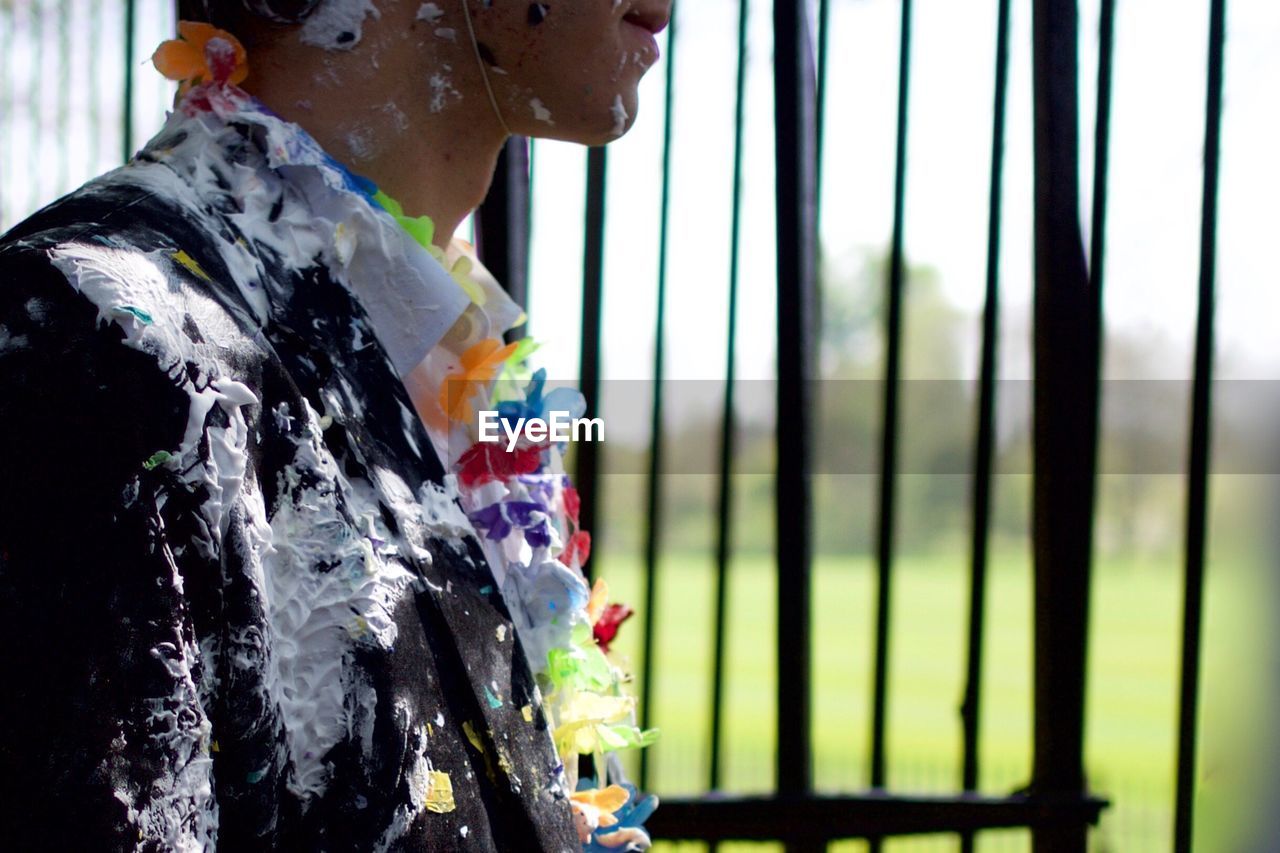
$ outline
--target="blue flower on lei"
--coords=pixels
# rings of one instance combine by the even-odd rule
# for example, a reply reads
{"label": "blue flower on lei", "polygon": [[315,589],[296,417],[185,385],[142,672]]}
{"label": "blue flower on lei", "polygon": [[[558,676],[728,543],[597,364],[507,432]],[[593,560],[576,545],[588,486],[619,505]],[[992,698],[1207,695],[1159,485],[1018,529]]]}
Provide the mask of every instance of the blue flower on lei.
{"label": "blue flower on lei", "polygon": [[[628,801],[614,813],[617,823],[609,827],[596,830],[583,848],[584,853],[617,853],[621,851],[639,851],[649,848],[650,839],[644,825],[659,805],[658,797],[652,794],[642,796],[634,785],[623,781],[621,785],[629,794]],[[596,781],[588,777],[579,780],[578,790],[586,790],[596,787]]]}
{"label": "blue flower on lei", "polygon": [[566,412],[571,419],[581,418],[586,413],[586,402],[581,392],[571,388],[556,388],[545,394],[546,372],[545,368],[541,368],[534,372],[526,389],[524,400],[508,400],[499,403],[497,409],[499,417],[514,430],[521,419],[526,421],[535,418],[549,421],[551,412]]}

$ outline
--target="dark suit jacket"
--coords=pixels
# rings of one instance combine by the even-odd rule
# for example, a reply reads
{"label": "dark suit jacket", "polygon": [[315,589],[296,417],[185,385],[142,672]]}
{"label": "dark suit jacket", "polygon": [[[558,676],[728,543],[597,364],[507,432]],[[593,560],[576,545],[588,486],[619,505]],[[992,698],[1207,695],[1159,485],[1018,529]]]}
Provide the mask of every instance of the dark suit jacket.
{"label": "dark suit jacket", "polygon": [[[10,642],[0,661],[0,838],[10,849],[381,849],[577,850],[564,782],[531,674],[479,546],[449,522],[440,462],[360,304],[325,263],[294,264],[243,228],[243,198],[206,189],[235,181],[215,168],[202,183],[174,179],[164,153],[182,141],[172,134],[151,144],[134,163],[91,183],[16,227],[0,241],[0,617]],[[268,308],[265,321],[225,263],[229,246],[249,254]],[[288,187],[263,215],[280,216]],[[182,191],[156,191],[158,174]]]}

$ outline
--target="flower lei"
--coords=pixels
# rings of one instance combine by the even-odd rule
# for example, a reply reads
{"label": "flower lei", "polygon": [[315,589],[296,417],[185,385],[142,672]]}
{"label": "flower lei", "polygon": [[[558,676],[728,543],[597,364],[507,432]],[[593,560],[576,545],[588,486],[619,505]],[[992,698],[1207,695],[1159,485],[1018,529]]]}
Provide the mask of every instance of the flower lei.
{"label": "flower lei", "polygon": [[[580,392],[565,387],[547,392],[545,370],[530,371],[527,358],[538,346],[529,338],[505,345],[496,338],[483,338],[461,353],[457,370],[441,382],[438,403],[452,429],[463,429],[474,443],[450,463],[460,503],[478,532],[497,577],[502,577],[502,592],[541,691],[554,745],[574,792],[569,795],[577,831],[587,853],[648,848],[650,840],[642,825],[657,806],[656,796],[643,796],[606,762],[607,753],[653,744],[658,732],[635,726],[635,699],[623,689],[629,677],[608,655],[620,625],[634,612],[626,605],[608,602],[608,585],[601,577],[589,589],[582,568],[590,557],[591,535],[580,527],[580,497],[562,468],[564,447],[548,439],[534,443],[524,436],[510,452],[500,444],[475,442],[473,413],[478,404],[496,405],[500,419],[514,429],[520,420],[566,411],[579,418],[587,408]],[[234,35],[204,23],[183,21],[178,24],[179,38],[162,43],[153,56],[154,65],[166,77],[180,82],[181,107],[190,115],[243,95],[235,86],[249,76],[246,52]],[[406,217],[401,205],[364,179],[353,175],[355,188],[390,217],[439,262],[482,312],[487,302],[485,290],[471,278],[473,263],[465,256],[450,264],[434,241],[434,224],[428,216]],[[576,780],[578,755],[591,755],[600,778]],[[532,710],[525,708],[525,719],[532,722]]]}
{"label": "flower lei", "polygon": [[[592,755],[598,772],[607,778],[607,753],[648,746],[656,740],[657,730],[642,730],[635,725],[635,698],[623,688],[629,677],[609,656],[609,646],[620,626],[633,612],[629,606],[608,602],[609,588],[603,577],[588,589],[582,570],[592,551],[590,533],[580,527],[580,497],[562,467],[564,446],[549,439],[533,442],[523,435],[510,452],[502,444],[474,442],[454,463],[461,502],[474,526],[482,534],[492,563],[506,566],[502,591],[540,687],[555,746],[570,778],[575,775],[578,755]],[[579,836],[588,851],[649,846],[642,824],[658,803],[656,797],[643,797],[628,784],[606,784],[583,778],[571,796]],[[570,417],[580,417],[587,407],[579,391],[561,387],[547,393],[545,370],[538,369],[519,392],[512,392],[512,382],[499,382],[488,405],[496,407],[499,420],[514,431],[522,419],[547,418],[550,412],[568,412]],[[447,391],[458,379],[449,379],[440,394],[460,423],[471,423],[471,403],[487,396],[488,388],[474,375],[480,362],[492,369],[497,355],[510,348],[506,363],[518,374],[523,366],[512,358],[533,346],[523,342],[496,350],[492,339],[478,343],[464,354],[463,390],[455,395]]]}

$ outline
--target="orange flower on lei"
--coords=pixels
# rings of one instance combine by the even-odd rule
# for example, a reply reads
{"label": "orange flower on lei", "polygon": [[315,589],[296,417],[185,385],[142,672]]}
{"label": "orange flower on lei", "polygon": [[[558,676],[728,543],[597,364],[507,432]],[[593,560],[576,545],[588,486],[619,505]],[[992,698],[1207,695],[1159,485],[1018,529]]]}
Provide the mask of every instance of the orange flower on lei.
{"label": "orange flower on lei", "polygon": [[440,390],[439,402],[449,419],[456,422],[468,420],[472,413],[471,398],[492,381],[503,364],[517,348],[517,342],[502,346],[500,339],[488,338],[478,342],[466,350],[460,357],[462,370],[460,374],[452,374],[445,379]]}
{"label": "orange flower on lei", "polygon": [[179,38],[163,42],[151,57],[160,74],[171,80],[180,81],[179,93],[184,94],[195,85],[208,82],[237,85],[245,80],[249,74],[246,50],[233,35],[206,23],[182,21],[178,24]]}
{"label": "orange flower on lei", "polygon": [[627,790],[618,785],[611,785],[603,789],[594,789],[575,792],[569,796],[580,840],[584,844],[589,841],[592,833],[598,828],[606,828],[618,824],[618,818],[613,814],[625,805],[629,797]]}

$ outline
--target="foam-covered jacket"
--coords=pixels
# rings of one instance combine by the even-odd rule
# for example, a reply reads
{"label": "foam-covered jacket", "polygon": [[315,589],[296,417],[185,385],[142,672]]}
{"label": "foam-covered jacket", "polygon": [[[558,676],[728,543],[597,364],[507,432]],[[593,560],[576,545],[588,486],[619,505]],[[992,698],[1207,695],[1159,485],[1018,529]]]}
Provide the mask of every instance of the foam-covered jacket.
{"label": "foam-covered jacket", "polygon": [[0,658],[0,836],[12,849],[561,850],[578,848],[565,782],[525,655],[471,526],[444,485],[447,478],[401,380],[454,323],[469,302],[439,263],[350,185],[351,177],[300,132],[257,107],[239,103],[176,115],[133,161],[39,212],[0,239],[0,619],[9,641]]}

